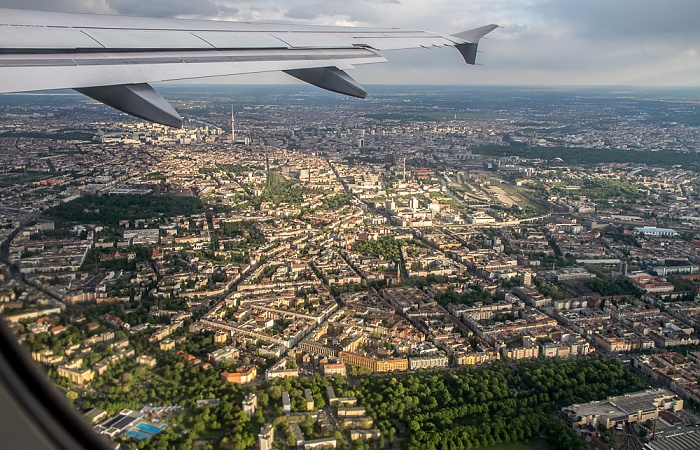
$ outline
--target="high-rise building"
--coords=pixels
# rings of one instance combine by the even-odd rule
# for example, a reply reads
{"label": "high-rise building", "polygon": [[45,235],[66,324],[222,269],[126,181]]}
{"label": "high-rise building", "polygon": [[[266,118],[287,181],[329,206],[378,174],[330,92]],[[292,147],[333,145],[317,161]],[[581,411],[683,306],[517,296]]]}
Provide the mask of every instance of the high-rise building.
{"label": "high-rise building", "polygon": [[274,439],[274,428],[271,424],[267,424],[261,428],[261,432],[258,436],[260,450],[271,450]]}
{"label": "high-rise building", "polygon": [[257,408],[257,397],[255,393],[249,393],[244,399],[242,404],[242,408],[248,417],[252,417],[255,412]]}
{"label": "high-rise building", "polygon": [[625,261],[621,261],[619,264],[619,273],[623,276],[627,275],[628,269],[628,263]]}

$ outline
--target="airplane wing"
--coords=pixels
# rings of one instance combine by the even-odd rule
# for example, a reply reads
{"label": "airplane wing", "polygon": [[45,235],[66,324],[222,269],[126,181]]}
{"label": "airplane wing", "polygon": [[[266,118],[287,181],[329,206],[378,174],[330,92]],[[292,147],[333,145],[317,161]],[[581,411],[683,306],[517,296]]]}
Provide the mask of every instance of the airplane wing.
{"label": "airplane wing", "polygon": [[338,93],[364,98],[367,92],[344,71],[357,65],[387,61],[377,51],[450,46],[458,49],[467,63],[475,64],[479,39],[498,27],[489,25],[453,35],[394,29],[304,26],[297,25],[145,18],[0,9],[0,93],[22,92],[70,88],[129,114],[151,121],[175,127],[182,126],[181,116],[148,84],[155,82],[274,71],[282,71],[307,83]]}

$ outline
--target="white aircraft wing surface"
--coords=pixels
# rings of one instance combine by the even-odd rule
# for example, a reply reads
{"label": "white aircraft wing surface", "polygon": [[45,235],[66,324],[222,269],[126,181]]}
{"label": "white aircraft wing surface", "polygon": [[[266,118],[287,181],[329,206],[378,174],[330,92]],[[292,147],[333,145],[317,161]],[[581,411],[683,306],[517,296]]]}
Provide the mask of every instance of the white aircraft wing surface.
{"label": "white aircraft wing surface", "polygon": [[301,80],[327,90],[362,98],[366,96],[365,90],[344,71],[357,65],[387,61],[377,51],[450,46],[457,48],[467,63],[475,64],[479,39],[495,29],[498,25],[490,25],[452,35],[394,29],[308,26],[277,24],[145,18],[0,9],[0,93],[22,92],[70,88],[129,114],[154,122],[177,127],[182,125],[182,117],[148,84],[155,82],[274,71],[282,71]]}

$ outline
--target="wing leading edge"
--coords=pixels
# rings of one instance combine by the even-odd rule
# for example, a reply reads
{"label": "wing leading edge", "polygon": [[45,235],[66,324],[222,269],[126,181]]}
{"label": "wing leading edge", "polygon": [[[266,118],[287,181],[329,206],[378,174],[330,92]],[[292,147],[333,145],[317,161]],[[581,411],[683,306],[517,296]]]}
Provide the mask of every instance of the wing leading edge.
{"label": "wing leading edge", "polygon": [[0,93],[70,88],[124,112],[153,122],[179,127],[183,121],[169,103],[148,84],[154,82],[275,71],[282,71],[305,82],[337,93],[364,98],[367,92],[344,71],[357,65],[387,61],[377,51],[451,46],[457,48],[468,64],[475,64],[479,40],[498,26],[489,25],[453,35],[393,29],[300,26],[295,25],[143,18],[59,13],[0,9]]}

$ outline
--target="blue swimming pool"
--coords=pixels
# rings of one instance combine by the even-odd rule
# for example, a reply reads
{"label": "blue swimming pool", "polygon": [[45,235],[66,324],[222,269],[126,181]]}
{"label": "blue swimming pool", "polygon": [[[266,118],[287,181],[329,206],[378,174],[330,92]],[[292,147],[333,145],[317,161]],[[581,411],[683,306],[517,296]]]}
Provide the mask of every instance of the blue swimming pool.
{"label": "blue swimming pool", "polygon": [[138,424],[134,427],[136,428],[152,435],[158,434],[164,427],[164,426],[159,427],[146,423],[143,422]]}
{"label": "blue swimming pool", "polygon": [[149,434],[144,433],[133,430],[130,430],[125,433],[125,436],[130,437],[132,437],[140,440],[147,439],[153,437]]}

